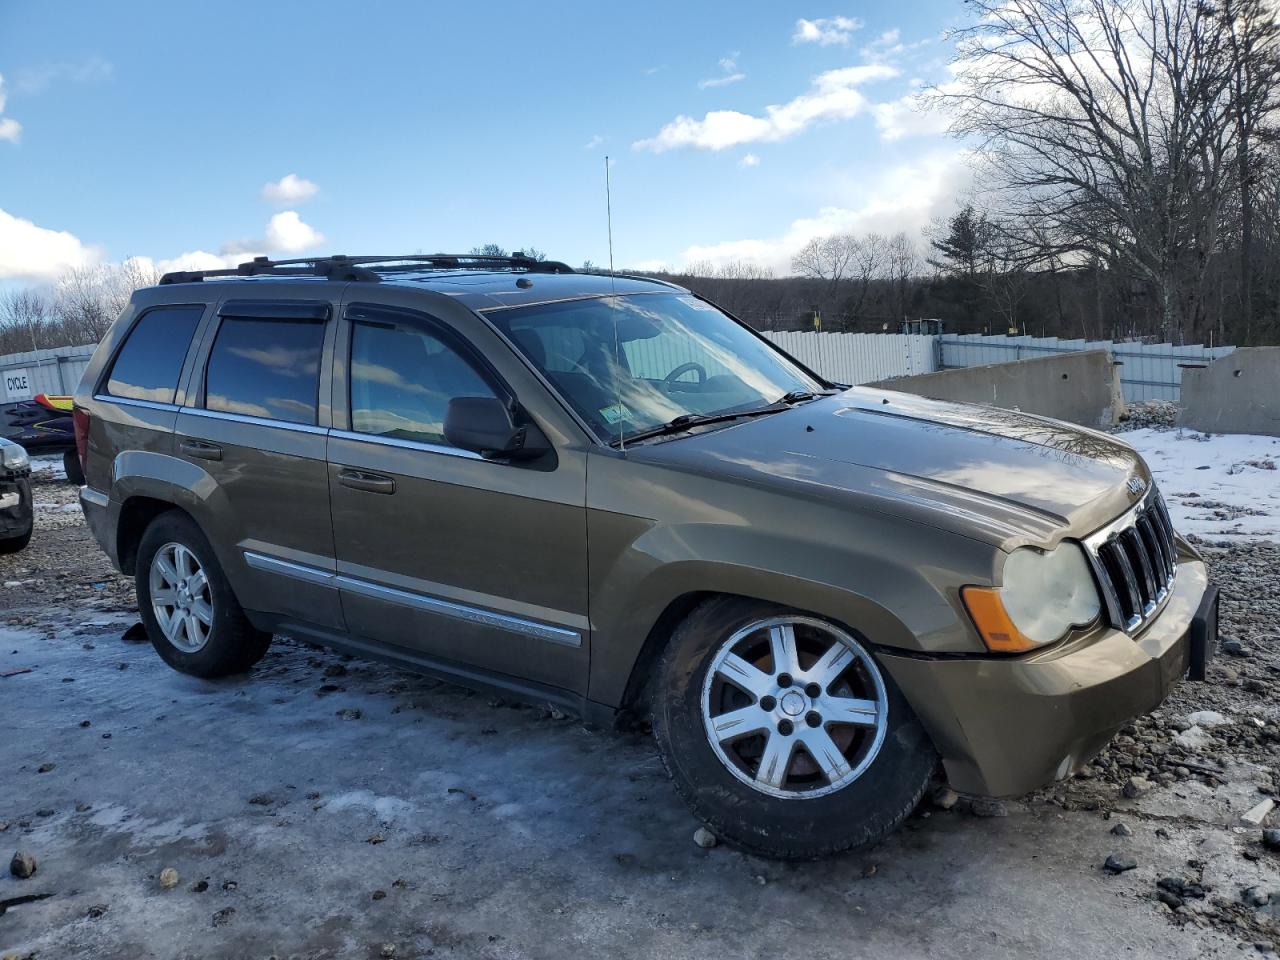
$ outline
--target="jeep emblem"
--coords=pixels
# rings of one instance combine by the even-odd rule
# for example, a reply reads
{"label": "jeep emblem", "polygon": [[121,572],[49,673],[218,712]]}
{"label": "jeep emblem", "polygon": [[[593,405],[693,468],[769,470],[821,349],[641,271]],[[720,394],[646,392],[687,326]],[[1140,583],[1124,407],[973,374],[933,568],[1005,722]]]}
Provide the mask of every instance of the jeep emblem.
{"label": "jeep emblem", "polygon": [[1130,493],[1136,496],[1142,492],[1146,486],[1146,482],[1140,477],[1134,476],[1129,478],[1126,485]]}

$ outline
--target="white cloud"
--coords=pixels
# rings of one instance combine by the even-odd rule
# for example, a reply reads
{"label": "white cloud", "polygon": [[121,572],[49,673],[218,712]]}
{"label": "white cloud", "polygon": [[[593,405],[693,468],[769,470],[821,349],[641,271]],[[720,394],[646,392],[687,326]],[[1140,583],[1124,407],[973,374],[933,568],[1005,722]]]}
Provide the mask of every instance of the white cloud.
{"label": "white cloud", "polygon": [[[17,142],[22,128],[20,123],[11,117],[0,116],[0,141]],[[4,77],[0,74],[0,115],[4,112],[6,101],[6,96],[4,88]]]}
{"label": "white cloud", "polygon": [[99,250],[85,244],[69,232],[43,228],[30,221],[16,217],[0,209],[0,279],[51,279],[64,270],[92,265],[99,260]]}
{"label": "white cloud", "polygon": [[814,78],[809,91],[784,104],[767,106],[763,117],[725,110],[709,112],[700,120],[682,114],[666,125],[653,137],[635,142],[633,148],[657,153],[688,146],[716,151],[745,143],[778,141],[791,137],[817,122],[852,118],[867,107],[867,99],[855,88],[865,82],[897,76],[897,68],[882,64],[865,64],[826,72]]}
{"label": "white cloud", "polygon": [[883,141],[893,141],[908,136],[919,136],[943,134],[947,132],[949,120],[940,110],[926,108],[917,94],[909,94],[896,100],[875,104],[871,108],[872,114]]}
{"label": "white cloud", "polygon": [[781,274],[789,274],[791,256],[813,237],[850,232],[859,234],[877,232],[887,235],[902,231],[914,237],[937,216],[950,212],[956,196],[962,195],[971,187],[973,178],[967,152],[954,151],[931,154],[914,163],[890,169],[876,179],[855,205],[822,207],[814,216],[795,220],[781,236],[758,239],[740,239],[687,247],[681,258],[684,264],[709,261],[716,263],[746,261],[770,268]]}
{"label": "white cloud", "polygon": [[319,245],[324,242],[324,236],[309,225],[302,221],[296,211],[284,211],[273,216],[268,223],[266,231],[266,245],[268,249],[289,252],[295,252]]}
{"label": "white cloud", "polygon": [[754,167],[759,165],[760,161],[759,157],[753,153],[746,153],[739,161],[739,165],[743,167]]}
{"label": "white cloud", "polygon": [[289,173],[277,181],[267,183],[262,187],[261,194],[263,198],[273,203],[286,204],[301,203],[314,197],[318,191],[318,186],[312,181],[299,177],[293,173]]}
{"label": "white cloud", "polygon": [[739,54],[735,53],[719,60],[718,65],[721,71],[721,75],[699,81],[698,87],[704,89],[724,86],[738,82],[746,78],[746,74],[738,70],[736,59]]}
{"label": "white cloud", "polygon": [[796,23],[792,38],[793,43],[813,42],[823,46],[832,45],[848,45],[852,33],[862,28],[863,24],[860,19],[841,16],[811,20],[801,18]]}
{"label": "white cloud", "polygon": [[18,71],[15,75],[15,87],[24,93],[33,94],[41,92],[54,82],[65,80],[74,83],[94,83],[109,80],[114,74],[114,65],[100,56],[93,56],[84,61],[49,63]]}
{"label": "white cloud", "polygon": [[591,150],[603,144],[604,138],[597,134],[591,137],[584,145],[584,149]]}

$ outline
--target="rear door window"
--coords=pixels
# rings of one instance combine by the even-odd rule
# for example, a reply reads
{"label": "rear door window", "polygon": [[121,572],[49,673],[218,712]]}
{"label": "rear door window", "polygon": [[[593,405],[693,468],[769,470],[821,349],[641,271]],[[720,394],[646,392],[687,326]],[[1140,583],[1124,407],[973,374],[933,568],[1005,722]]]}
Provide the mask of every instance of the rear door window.
{"label": "rear door window", "polygon": [[319,319],[269,318],[223,316],[208,361],[205,382],[206,397],[205,406],[208,410],[312,425],[316,424],[320,366],[326,323]]}
{"label": "rear door window", "polygon": [[173,404],[180,374],[194,332],[204,310],[204,306],[181,306],[152,309],[142,315],[128,335],[116,358],[107,381],[107,393],[115,397]]}

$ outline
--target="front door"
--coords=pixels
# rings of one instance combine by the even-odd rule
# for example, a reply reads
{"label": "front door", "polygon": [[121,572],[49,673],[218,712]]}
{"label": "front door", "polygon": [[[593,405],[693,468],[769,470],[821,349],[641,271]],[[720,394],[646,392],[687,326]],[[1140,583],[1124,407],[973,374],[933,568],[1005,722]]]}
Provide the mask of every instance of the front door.
{"label": "front door", "polygon": [[[588,662],[585,467],[582,457],[564,457],[554,464],[526,465],[491,461],[447,444],[442,427],[449,399],[460,396],[510,395],[500,378],[453,329],[423,314],[398,308],[352,305],[339,332],[338,355],[346,377],[336,377],[335,407],[349,403],[349,430],[332,430],[328,443],[328,468],[339,590],[349,632],[404,648],[448,666],[473,667],[584,694]],[[337,401],[345,381],[347,398]]]}

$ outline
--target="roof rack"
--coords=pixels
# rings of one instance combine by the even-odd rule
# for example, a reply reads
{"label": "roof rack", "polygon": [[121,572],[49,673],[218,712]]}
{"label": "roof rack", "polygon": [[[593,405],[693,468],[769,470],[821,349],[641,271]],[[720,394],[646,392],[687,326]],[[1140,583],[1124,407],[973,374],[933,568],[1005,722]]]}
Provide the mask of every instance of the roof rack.
{"label": "roof rack", "polygon": [[[234,268],[170,272],[162,275],[160,285],[200,282],[208,278],[244,276],[317,276],[338,281],[380,282],[382,276],[372,265],[411,264],[405,269],[420,270],[443,269],[485,269],[504,268],[536,273],[570,274],[576,271],[560,261],[536,260],[518,253],[511,256],[499,256],[468,254],[445,254],[393,256],[350,256],[340,255],[282,260],[257,257]],[[387,272],[394,268],[384,267]]]}

